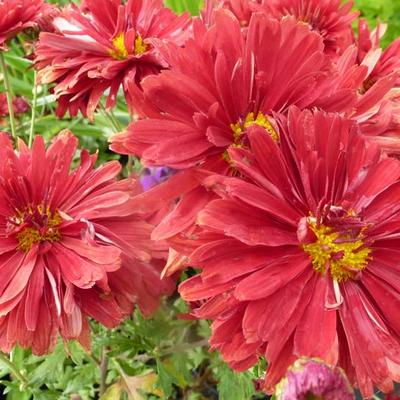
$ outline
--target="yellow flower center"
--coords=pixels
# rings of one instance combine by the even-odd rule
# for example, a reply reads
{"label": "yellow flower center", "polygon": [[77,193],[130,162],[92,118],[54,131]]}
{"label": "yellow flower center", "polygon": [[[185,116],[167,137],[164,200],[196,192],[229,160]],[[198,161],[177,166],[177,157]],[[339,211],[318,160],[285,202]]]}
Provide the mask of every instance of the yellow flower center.
{"label": "yellow flower center", "polygon": [[243,122],[239,122],[229,125],[233,132],[234,141],[234,145],[241,146],[242,137],[246,129],[253,125],[257,125],[263,127],[271,137],[274,141],[278,142],[279,138],[277,133],[268,119],[263,113],[259,112],[256,117],[253,112],[248,113]]}
{"label": "yellow flower center", "polygon": [[135,55],[140,55],[146,52],[148,47],[147,44],[145,44],[142,38],[138,33],[135,40],[135,47],[134,49]]}
{"label": "yellow flower center", "polygon": [[61,240],[61,235],[59,231],[58,226],[62,223],[62,219],[58,211],[52,212],[49,207],[45,208],[42,204],[34,207],[30,206],[23,211],[17,210],[16,215],[9,219],[13,227],[12,231],[16,231],[16,237],[19,243],[17,249],[26,252],[30,250],[34,244],[45,242],[53,243]]}
{"label": "yellow flower center", "polygon": [[316,237],[316,241],[313,243],[302,245],[303,250],[310,256],[314,270],[324,275],[329,270],[332,278],[338,282],[344,281],[350,278],[354,278],[358,272],[364,270],[367,266],[370,259],[372,250],[364,245],[361,232],[355,239],[349,235],[340,235],[330,227],[322,225],[317,225],[314,221],[308,224]]}
{"label": "yellow flower center", "polygon": [[[246,129],[253,125],[257,125],[263,127],[275,142],[279,142],[279,138],[277,133],[268,119],[263,113],[259,112],[255,118],[253,112],[249,112],[245,117],[244,121],[239,121],[235,123],[230,124],[230,127],[233,132],[233,140],[232,147],[240,148],[244,146],[246,140],[245,133]],[[222,157],[226,162],[231,163],[228,151],[225,151]]]}
{"label": "yellow flower center", "polygon": [[[112,43],[114,48],[110,50],[110,54],[114,59],[119,60],[126,60],[129,56],[129,52],[125,44],[125,34],[122,32],[116,36],[112,41]],[[133,53],[135,55],[140,55],[147,51],[148,46],[144,42],[141,36],[137,34],[135,39]]]}

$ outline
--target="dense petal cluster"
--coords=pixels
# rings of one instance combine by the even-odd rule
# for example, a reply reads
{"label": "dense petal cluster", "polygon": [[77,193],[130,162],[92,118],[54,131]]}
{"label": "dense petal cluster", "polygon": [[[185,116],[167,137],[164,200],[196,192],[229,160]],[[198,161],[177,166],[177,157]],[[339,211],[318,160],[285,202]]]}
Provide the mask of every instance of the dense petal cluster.
{"label": "dense petal cluster", "polygon": [[[356,97],[354,88],[341,87],[341,79],[332,67],[330,58],[325,54],[322,37],[294,19],[287,18],[280,21],[270,18],[264,13],[253,13],[246,35],[243,35],[241,24],[229,10],[219,8],[214,15],[215,24],[209,29],[200,23],[195,25],[194,30],[196,34],[193,40],[189,40],[183,49],[169,53],[170,69],[144,79],[142,83],[143,92],[135,92],[136,104],[141,104],[141,114],[148,116],[131,124],[126,131],[111,138],[111,149],[118,152],[138,155],[145,166],[166,166],[184,171],[175,177],[181,198],[174,209],[161,223],[153,233],[153,239],[170,239],[178,234],[190,235],[193,229],[196,212],[204,206],[212,195],[188,178],[191,169],[195,168],[227,174],[232,174],[227,148],[247,148],[249,144],[246,131],[252,125],[262,126],[272,138],[277,139],[274,125],[273,112],[285,112],[291,104],[301,108],[317,106],[340,112],[355,104]],[[177,193],[170,190],[171,184],[167,182],[141,199],[140,207],[158,205],[150,197],[168,200],[168,196]],[[191,60],[200,60],[194,65]]]}
{"label": "dense petal cluster", "polygon": [[[112,138],[111,148],[119,153],[139,155],[145,166],[166,166],[182,171],[135,200],[138,209],[151,210],[178,199],[172,210],[153,232],[152,238],[169,240],[170,252],[163,276],[188,266],[199,267],[203,272],[181,284],[180,293],[191,305],[195,317],[213,320],[213,334],[210,342],[235,369],[244,370],[255,364],[263,354],[269,362],[264,389],[271,391],[294,360],[302,356],[319,358],[331,365],[340,365],[366,397],[372,395],[374,386],[387,393],[400,378],[400,333],[393,307],[400,295],[400,288],[396,283],[397,237],[400,233],[400,209],[395,205],[399,190],[400,163],[380,151],[398,152],[400,125],[397,91],[399,68],[398,46],[396,42],[384,52],[379,48],[380,26],[372,34],[361,21],[357,40],[350,27],[357,14],[351,11],[351,3],[279,0],[267,2],[217,2],[214,12],[207,1],[203,21],[194,22],[194,36],[182,50],[172,47],[163,50],[171,69],[142,80],[143,91],[130,91],[143,117]],[[338,114],[299,110],[317,108]]]}
{"label": "dense petal cluster", "polygon": [[6,41],[16,35],[23,30],[36,25],[45,7],[43,0],[0,0],[0,51],[6,49]]}
{"label": "dense petal cluster", "polygon": [[308,25],[313,31],[318,32],[324,39],[325,51],[334,56],[342,53],[349,41],[351,41],[353,36],[352,27],[352,23],[357,17],[359,13],[352,11],[353,1],[342,2],[341,0],[265,0],[264,2],[268,13],[277,18],[283,18],[291,16]]}
{"label": "dense petal cluster", "polygon": [[387,26],[383,24],[379,24],[372,32],[370,29],[366,21],[361,18],[358,25],[357,50],[358,48],[358,62],[363,63],[370,69],[370,73],[368,77],[368,83],[365,88],[366,91],[381,78],[390,75],[400,69],[400,39],[398,39],[389,45],[387,49],[382,50],[380,42],[386,32]]}
{"label": "dense petal cluster", "polygon": [[193,312],[196,317],[213,320],[213,333],[210,342],[235,369],[244,370],[256,363],[262,354],[269,362],[265,384],[266,390],[272,390],[292,362],[302,356],[319,358],[330,364],[338,365],[345,370],[352,384],[358,386],[365,396],[372,396],[374,387],[386,392],[393,390],[393,381],[400,380],[400,332],[396,309],[400,296],[398,273],[398,239],[400,235],[400,161],[382,155],[378,147],[366,141],[355,123],[334,114],[304,111],[292,108],[287,118],[275,116],[279,122],[278,141],[273,140],[260,126],[249,127],[248,135],[251,151],[241,148],[230,148],[229,154],[237,172],[236,178],[212,174],[203,183],[218,196],[198,213],[197,222],[202,229],[191,237],[192,250],[190,265],[201,268],[202,272],[181,284],[180,293],[188,302],[201,302]]}
{"label": "dense petal cluster", "polygon": [[143,77],[157,73],[168,66],[158,48],[169,42],[179,45],[183,44],[188,34],[188,15],[177,16],[170,10],[163,6],[162,0],[128,0],[126,3],[120,0],[84,0],[80,9],[73,5],[63,9],[61,13],[53,19],[54,32],[42,32],[37,48],[36,67],[39,71],[38,77],[41,83],[55,83],[54,93],[58,101],[57,115],[62,116],[68,109],[71,116],[75,116],[79,110],[91,118],[105,90],[109,90],[106,106],[108,108],[115,106],[118,90],[123,86],[128,104],[132,106],[127,90],[127,84],[139,85]]}
{"label": "dense petal cluster", "polygon": [[[145,78],[142,84],[143,92],[135,92],[135,102],[141,106],[141,114],[146,117],[131,124],[126,131],[111,137],[111,148],[119,153],[139,155],[144,166],[167,166],[185,171],[174,177],[180,190],[172,190],[169,182],[141,197],[138,207],[162,207],[161,201],[175,201],[174,195],[180,198],[172,210],[153,232],[153,239],[169,239],[172,254],[166,271],[174,272],[185,265],[185,260],[192,250],[191,245],[184,241],[196,231],[195,220],[197,214],[214,195],[200,186],[201,179],[187,179],[193,168],[235,176],[227,150],[231,148],[250,148],[247,131],[252,126],[260,126],[276,141],[277,137],[273,112],[286,112],[290,105],[306,108],[318,107],[328,111],[335,111],[359,122],[363,132],[374,138],[394,128],[393,106],[388,104],[384,96],[392,89],[396,81],[394,73],[382,77],[367,91],[360,92],[360,88],[368,76],[369,68],[357,60],[357,50],[352,46],[334,62],[324,51],[324,39],[319,33],[311,31],[308,26],[291,17],[281,19],[271,18],[264,12],[253,12],[245,35],[239,20],[227,9],[218,9],[214,12],[213,25],[209,28],[199,23],[195,27],[195,37],[187,43],[184,49],[172,49],[169,59],[171,68],[156,76]],[[199,64],[193,64],[190,60],[202,60]]]}
{"label": "dense petal cluster", "polygon": [[276,396],[277,400],[306,400],[313,399],[336,400],[354,400],[354,392],[342,370],[339,368],[329,366],[316,359],[304,359],[297,360],[289,370],[285,377],[278,385],[276,391]]}
{"label": "dense petal cluster", "polygon": [[[397,39],[384,52],[380,46],[380,40],[387,28],[380,24],[372,33],[364,20],[359,20],[358,37],[348,43],[348,47],[341,57],[337,59],[337,67],[341,69],[343,76],[352,79],[358,89],[358,100],[354,109],[349,109],[344,115],[357,121],[364,134],[377,143],[386,151],[390,153],[399,153],[400,119],[399,94],[398,95],[400,64],[400,43]],[[351,72],[360,68],[360,66],[368,69],[358,77]]]}
{"label": "dense petal cluster", "polygon": [[218,0],[208,0],[202,17],[209,23],[212,19],[212,6],[216,9],[221,8],[225,8],[231,11],[239,21],[245,31],[254,12],[261,12],[271,18],[275,18],[279,20],[283,18],[292,17],[298,21],[308,26],[312,31],[316,32],[323,37],[324,42],[325,52],[329,54],[334,58],[342,54],[349,44],[354,42],[352,27],[352,23],[357,17],[359,13],[352,10],[353,2],[349,1],[343,2],[339,0]]}
{"label": "dense petal cluster", "polygon": [[[252,124],[261,125],[273,135],[272,111],[284,111],[292,104],[302,108],[318,105],[340,112],[354,101],[354,93],[349,89],[336,92],[337,87],[333,87],[333,71],[328,57],[323,54],[323,41],[319,35],[310,31],[308,27],[291,18],[280,21],[269,18],[263,13],[253,13],[246,37],[242,33],[240,24],[233,14],[224,9],[216,11],[215,24],[208,31],[200,24],[196,25],[196,38],[188,41],[184,49],[171,52],[169,59],[171,67],[158,75],[145,78],[142,83],[143,97],[136,99],[141,108],[141,113],[149,117],[132,123],[127,131],[112,138],[111,148],[117,152],[138,154],[145,165],[156,166],[166,165],[175,168],[184,169],[206,161],[215,163],[222,161],[227,148],[231,146],[246,146],[245,130]],[[190,60],[200,60],[194,65]]]}
{"label": "dense petal cluster", "polygon": [[[352,0],[206,0],[202,16],[192,20],[185,14],[178,17],[159,0],[82,0],[79,7],[73,4],[62,9],[45,6],[42,0],[0,0],[0,51],[5,49],[5,42],[26,27],[38,25],[44,29],[37,46],[35,65],[40,83],[53,84],[58,116],[83,114],[91,119],[105,94],[107,110],[115,106],[121,87],[134,121],[123,131],[110,138],[112,151],[138,156],[144,168],[138,180],[118,180],[119,162],[109,162],[95,169],[96,156],[83,150],[76,160],[77,140],[71,133],[62,132],[47,149],[42,138],[37,137],[31,150],[21,141],[16,151],[6,133],[0,133],[0,333],[0,350],[7,351],[18,344],[40,355],[52,349],[59,334],[64,340],[77,339],[86,347],[90,346],[88,318],[93,318],[111,329],[138,307],[148,316],[157,308],[160,297],[175,288],[170,275],[188,266],[196,268],[178,289],[191,308],[190,318],[212,320],[211,344],[235,370],[247,370],[265,356],[268,366],[262,388],[284,400],[305,398],[352,399],[352,393],[341,369],[366,398],[372,396],[375,388],[389,394],[400,379],[400,282],[399,278],[400,238],[400,160],[392,156],[400,153],[400,39],[383,51],[379,42],[386,29],[381,23],[372,32],[362,19],[355,34],[351,26],[359,13],[352,11]],[[7,114],[5,99],[0,93],[0,116]]]}
{"label": "dense petal cluster", "polygon": [[2,271],[0,282],[0,349],[7,352],[17,344],[31,348],[35,354],[42,354],[51,350],[59,333],[64,340],[77,339],[85,346],[89,346],[89,327],[87,318],[91,317],[110,328],[114,327],[132,312],[135,303],[146,316],[152,313],[158,305],[159,297],[173,289],[174,285],[170,280],[160,281],[159,275],[162,267],[163,248],[150,242],[152,226],[130,206],[130,201],[137,188],[132,180],[117,181],[120,170],[119,162],[110,162],[95,169],[96,156],[82,150],[78,166],[71,171],[71,164],[77,149],[77,139],[69,132],[60,133],[46,151],[42,137],[36,137],[31,151],[20,141],[18,151],[14,152],[10,138],[4,134],[0,134],[0,196],[1,200],[0,221],[0,267]]}
{"label": "dense petal cluster", "polygon": [[244,30],[248,27],[251,17],[254,12],[261,11],[265,12],[267,10],[263,5],[263,0],[206,0],[203,12],[202,17],[207,24],[211,24],[213,19],[214,13],[212,12],[219,8],[225,8],[231,11],[235,16]]}

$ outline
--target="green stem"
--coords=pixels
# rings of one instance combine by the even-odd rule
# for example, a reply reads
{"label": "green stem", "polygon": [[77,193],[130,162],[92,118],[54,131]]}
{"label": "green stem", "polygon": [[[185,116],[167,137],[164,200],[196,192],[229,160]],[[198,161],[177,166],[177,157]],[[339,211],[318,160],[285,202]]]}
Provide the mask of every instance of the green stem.
{"label": "green stem", "polygon": [[198,341],[189,343],[184,343],[178,344],[172,347],[162,350],[159,352],[159,356],[163,357],[172,354],[182,352],[184,352],[191,349],[200,347],[209,346],[209,344],[208,339],[203,339]]}
{"label": "green stem", "polygon": [[128,155],[128,161],[126,165],[127,173],[127,174],[129,178],[132,174],[133,168],[133,157],[132,155]]}
{"label": "green stem", "polygon": [[12,95],[11,86],[9,80],[4,54],[1,50],[0,53],[0,64],[1,70],[3,74],[4,83],[6,94],[9,112],[10,119],[10,123],[12,136],[15,142],[17,140],[16,123],[15,118],[12,101]]}
{"label": "green stem", "polygon": [[20,381],[22,386],[22,390],[27,387],[29,383],[27,379],[18,369],[15,364],[12,363],[9,359],[4,353],[0,353],[0,362],[1,362],[7,366],[13,375]]}
{"label": "green stem", "polygon": [[101,353],[100,374],[100,397],[104,394],[107,388],[106,380],[107,376],[108,366],[108,361],[107,352],[105,348],[103,346]]}
{"label": "green stem", "polygon": [[34,71],[34,80],[33,99],[31,113],[31,120],[28,145],[30,149],[31,148],[33,140],[35,125],[36,116],[37,98],[37,74],[35,69]]}
{"label": "green stem", "polygon": [[111,108],[109,113],[111,117],[114,122],[114,124],[118,130],[118,132],[121,132],[123,130],[122,127],[119,122],[114,113],[112,109]]}
{"label": "green stem", "polygon": [[182,352],[185,352],[192,349],[202,347],[209,346],[208,339],[203,339],[198,341],[189,343],[181,343],[171,347],[163,349],[155,349],[155,353],[151,355],[147,354],[141,354],[134,356],[133,360],[142,362],[146,362],[153,358],[169,356],[169,355]]}
{"label": "green stem", "polygon": [[120,132],[119,131],[119,127],[118,126],[113,119],[110,113],[107,112],[103,104],[101,102],[99,105],[99,108],[102,113],[104,117],[109,123],[110,128],[116,133]]}

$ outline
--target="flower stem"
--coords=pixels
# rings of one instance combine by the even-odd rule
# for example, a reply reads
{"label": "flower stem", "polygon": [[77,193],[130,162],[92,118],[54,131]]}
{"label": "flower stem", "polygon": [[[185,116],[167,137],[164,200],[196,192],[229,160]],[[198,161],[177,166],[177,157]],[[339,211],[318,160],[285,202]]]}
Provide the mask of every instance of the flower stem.
{"label": "flower stem", "polygon": [[7,366],[11,372],[21,383],[21,390],[22,390],[27,387],[29,383],[27,379],[18,369],[15,364],[11,362],[7,356],[3,353],[0,353],[0,362],[1,362]]}
{"label": "flower stem", "polygon": [[110,109],[109,113],[112,120],[113,120],[114,124],[116,127],[119,133],[120,132],[123,130],[123,129],[120,124],[112,109]]}
{"label": "flower stem", "polygon": [[128,161],[126,165],[127,173],[129,178],[132,174],[133,170],[133,160],[134,162],[132,155],[129,155],[128,157]]}
{"label": "flower stem", "polygon": [[106,379],[107,378],[108,364],[107,350],[103,347],[101,353],[100,374],[100,396],[102,396],[105,392],[107,388]]}
{"label": "flower stem", "polygon": [[33,140],[35,125],[36,117],[37,97],[37,74],[35,69],[34,72],[34,82],[33,95],[33,99],[31,111],[31,121],[29,135],[29,139],[28,144],[29,148],[31,148]]}
{"label": "flower stem", "polygon": [[163,357],[167,355],[183,352],[196,348],[200,347],[209,346],[209,344],[208,339],[203,339],[198,341],[189,343],[184,343],[178,344],[172,347],[162,350],[159,352],[159,356]]}
{"label": "flower stem", "polygon": [[6,93],[8,107],[9,111],[11,131],[14,141],[18,140],[17,139],[16,124],[13,106],[12,101],[12,95],[11,86],[9,80],[4,54],[1,50],[0,53],[0,65],[3,76],[5,89]]}
{"label": "flower stem", "polygon": [[109,127],[116,133],[120,132],[119,131],[119,128],[109,112],[107,112],[103,104],[101,102],[99,105],[99,108],[104,117],[108,122],[109,123]]}

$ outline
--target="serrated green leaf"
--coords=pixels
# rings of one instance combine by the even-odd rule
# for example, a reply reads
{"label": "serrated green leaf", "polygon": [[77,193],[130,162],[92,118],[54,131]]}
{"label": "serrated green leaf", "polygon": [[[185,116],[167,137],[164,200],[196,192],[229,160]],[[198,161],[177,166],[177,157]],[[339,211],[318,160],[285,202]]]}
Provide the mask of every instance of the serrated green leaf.
{"label": "serrated green leaf", "polygon": [[160,359],[157,359],[157,371],[158,379],[157,386],[160,387],[164,394],[166,398],[167,399],[171,396],[173,388],[173,376],[169,375]]}
{"label": "serrated green leaf", "polygon": [[51,354],[47,355],[43,360],[33,371],[29,378],[30,383],[35,385],[46,384],[53,382],[56,382],[63,373],[64,363],[66,356],[62,343],[59,343]]}
{"label": "serrated green leaf", "polygon": [[253,382],[254,376],[248,372],[242,373],[237,373],[232,371],[226,364],[222,364],[218,369],[217,376],[219,378],[219,382],[217,386],[219,394],[219,400],[238,400],[251,399],[251,396],[255,394],[255,390]]}

